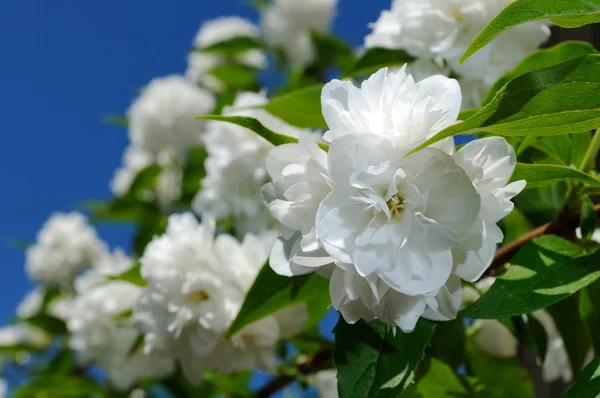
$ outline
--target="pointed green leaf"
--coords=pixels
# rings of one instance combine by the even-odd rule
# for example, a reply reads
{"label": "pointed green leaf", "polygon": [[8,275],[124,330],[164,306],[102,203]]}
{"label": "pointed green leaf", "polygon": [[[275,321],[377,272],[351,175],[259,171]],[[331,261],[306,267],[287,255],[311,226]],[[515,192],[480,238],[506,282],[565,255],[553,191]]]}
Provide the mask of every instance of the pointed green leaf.
{"label": "pointed green leaf", "polygon": [[146,286],[147,282],[141,275],[141,265],[138,261],[128,270],[119,275],[115,276],[110,276],[106,279],[117,281],[125,281],[135,285],[142,286]]}
{"label": "pointed green leaf", "polygon": [[224,55],[235,55],[249,50],[260,49],[265,47],[264,43],[260,39],[247,36],[240,36],[231,39],[225,40],[203,48],[198,48],[194,50],[197,51],[211,53],[216,53]]}
{"label": "pointed green leaf", "polygon": [[257,70],[253,68],[241,65],[227,64],[215,67],[206,73],[213,76],[222,83],[226,85],[229,90],[247,90],[260,87],[259,86],[257,74]]}
{"label": "pointed green leaf", "polygon": [[286,144],[299,142],[296,138],[277,133],[269,129],[257,120],[251,117],[231,116],[207,115],[195,117],[198,120],[209,120],[226,122],[235,124],[239,126],[247,128],[253,131],[274,145],[277,146]]}
{"label": "pointed green leaf", "polygon": [[413,151],[413,153],[433,143],[457,134],[486,133],[503,136],[548,136],[582,132],[594,129],[600,124],[600,98],[597,94],[600,90],[600,55],[593,55],[579,58],[548,68],[527,73],[512,80],[497,93],[493,100],[474,115],[462,122],[451,126],[440,132]]}
{"label": "pointed green leaf", "polygon": [[345,74],[346,78],[369,75],[377,71],[382,68],[387,67],[401,66],[416,59],[402,50],[396,50],[381,48],[369,48],[365,52]]}
{"label": "pointed green leaf", "polygon": [[574,181],[583,183],[592,186],[600,186],[600,181],[587,174],[572,168],[564,166],[552,165],[518,163],[512,177],[512,181],[526,180],[527,184],[526,188],[534,188],[555,183],[561,181]]}
{"label": "pointed green leaf", "polygon": [[77,398],[86,397],[90,397],[103,394],[103,390],[101,386],[94,381],[82,375],[71,376],[69,375],[49,374],[39,376],[27,381],[23,386],[17,388],[14,392],[14,396],[18,398],[47,397]]}
{"label": "pointed green leaf", "polygon": [[579,378],[575,382],[573,386],[563,395],[563,398],[597,398],[600,394],[600,357],[596,357],[593,361],[584,368]]}
{"label": "pointed green leaf", "polygon": [[321,93],[323,86],[319,84],[305,88],[275,97],[266,104],[261,107],[273,115],[281,119],[294,126],[302,128],[328,129],[322,114],[321,103]]}
{"label": "pointed green leaf", "polygon": [[244,302],[236,318],[233,322],[228,332],[228,336],[233,336],[247,325],[295,304],[306,304],[309,315],[308,328],[317,324],[325,313],[330,304],[329,293],[329,281],[315,274],[306,275],[297,277],[287,277],[276,274],[269,265],[265,263],[247,294]]}
{"label": "pointed green leaf", "polygon": [[379,321],[368,323],[361,320],[353,325],[347,324],[341,317],[334,331],[336,340],[334,358],[337,370],[339,398],[394,398],[399,396],[414,380],[416,369],[423,358],[425,349],[429,344],[435,328],[435,323],[421,318],[412,332],[405,334],[398,330],[394,333],[389,326]]}
{"label": "pointed green leaf", "polygon": [[545,19],[549,19],[556,24],[562,27],[573,28],[593,23],[600,22],[600,0],[518,0],[508,5],[499,15],[493,19],[471,44],[462,57],[460,62],[463,62],[473,54],[485,46],[501,33],[508,28],[528,22]]}
{"label": "pointed green leaf", "polygon": [[551,235],[547,235],[536,239],[524,247],[513,260],[511,265],[506,274],[498,278],[489,290],[478,300],[470,306],[461,311],[461,316],[479,319],[493,319],[523,315],[546,307],[564,299],[600,278],[600,270],[597,266],[600,262],[600,251],[585,255],[582,248],[561,238]]}

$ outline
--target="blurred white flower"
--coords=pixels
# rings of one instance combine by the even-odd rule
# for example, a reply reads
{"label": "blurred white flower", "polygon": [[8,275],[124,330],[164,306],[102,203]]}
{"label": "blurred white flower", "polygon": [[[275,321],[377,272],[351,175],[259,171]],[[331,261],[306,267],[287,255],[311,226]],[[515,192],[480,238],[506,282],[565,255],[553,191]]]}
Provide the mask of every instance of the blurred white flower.
{"label": "blurred white flower", "polygon": [[132,310],[141,293],[142,288],[124,281],[114,281],[98,285],[81,293],[76,298],[73,305],[73,310],[67,322],[68,328],[71,334],[70,345],[79,355],[80,359],[85,362],[92,361],[105,370],[109,382],[118,390],[124,391],[132,387],[137,381],[149,378],[159,378],[168,376],[174,369],[174,362],[167,357],[153,354],[146,354],[139,350],[129,353],[138,338],[138,331],[125,320],[118,320],[119,316]]}
{"label": "blurred white flower", "polygon": [[26,269],[30,278],[40,283],[50,285],[70,282],[75,275],[83,268],[94,264],[103,254],[106,250],[105,245],[98,237],[95,230],[89,225],[85,216],[77,212],[66,213],[56,213],[51,216],[38,233],[37,242],[26,250]]}
{"label": "blurred white flower", "polygon": [[319,398],[338,398],[337,383],[337,371],[334,369],[329,369],[320,371],[312,377],[312,383],[317,389]]}
{"label": "blurred white flower", "polygon": [[44,295],[45,294],[44,289],[40,287],[37,287],[32,290],[26,294],[26,295],[19,304],[16,310],[16,313],[18,317],[23,319],[32,317],[36,315],[41,311],[43,303]]}
{"label": "blurred white flower", "polygon": [[[324,86],[321,97],[323,114],[329,128],[323,137],[328,143],[347,134],[359,134],[366,133],[375,134],[391,139],[408,151],[440,131],[456,122],[460,110],[461,96],[460,87],[456,81],[440,75],[432,76],[416,83],[405,67],[393,73],[384,68],[373,74],[358,87],[347,81],[333,80]],[[453,151],[453,138],[441,141],[433,146],[449,153]]]}
{"label": "blurred white flower", "polygon": [[0,379],[0,398],[7,398],[8,396],[8,384],[6,380],[2,379]]}
{"label": "blurred white flower", "polygon": [[[206,176],[202,181],[202,188],[194,198],[193,207],[195,212],[220,220],[232,218],[238,235],[242,236],[247,233],[260,233],[273,227],[273,221],[261,200],[260,189],[267,181],[267,173],[265,167],[265,160],[269,151],[274,146],[253,131],[230,123],[218,122],[210,122],[207,126],[207,132],[204,141],[209,156],[205,162]],[[297,137],[303,130],[291,126],[262,109],[252,108],[266,104],[269,99],[262,93],[243,92],[238,94],[233,105],[224,109],[223,114],[229,116],[245,116],[255,118],[268,128],[281,134]]]}
{"label": "blurred white flower", "polygon": [[210,113],[215,106],[215,99],[212,94],[198,87],[193,83],[181,76],[173,75],[152,80],[144,89],[141,94],[134,102],[128,111],[129,123],[129,135],[132,145],[154,156],[169,154],[176,159],[183,157],[189,148],[200,145],[205,123],[194,119],[196,116]]}
{"label": "blurred white flower", "polygon": [[464,63],[459,65],[460,58],[474,39],[483,29],[511,0],[393,0],[390,10],[383,11],[378,21],[371,25],[373,32],[364,39],[366,48],[377,47],[404,50],[415,57],[447,64],[454,74],[460,76],[459,81],[464,89],[464,109],[479,107],[486,92],[503,74],[513,69],[521,61],[549,38],[550,30],[546,21],[536,21],[510,28],[502,33],[488,45],[473,55]]}
{"label": "blurred white flower", "polygon": [[[222,91],[225,85],[214,76],[210,74],[211,70],[227,62],[222,56],[214,54],[198,51],[199,50],[221,42],[240,37],[246,37],[257,38],[261,35],[258,27],[248,20],[235,16],[230,16],[207,21],[203,23],[195,38],[194,43],[196,50],[189,53],[188,58],[188,67],[186,71],[186,77],[194,82],[214,91]],[[255,49],[242,52],[235,55],[234,61],[242,65],[258,69],[262,69],[266,67],[267,61],[266,56],[262,50]]]}
{"label": "blurred white flower", "polygon": [[455,273],[463,279],[472,282],[477,281],[492,262],[497,246],[503,239],[503,233],[496,224],[508,215],[514,207],[511,199],[522,191],[527,183],[523,180],[508,184],[518,160],[512,147],[503,137],[492,137],[471,141],[454,154],[454,159],[470,178],[481,198],[481,206],[477,220],[465,236],[461,245],[453,250],[455,265]]}
{"label": "blurred white flower", "polygon": [[322,32],[328,32],[335,16],[338,0],[307,0],[303,1],[291,0],[273,0],[262,12],[261,26],[267,42],[273,46],[282,50],[295,67],[306,67],[313,61],[316,56],[310,33],[311,31]]}
{"label": "blurred white flower", "polygon": [[20,345],[31,346],[37,348],[43,348],[49,344],[50,340],[49,336],[43,331],[37,328],[24,323],[15,324],[15,325],[0,327],[0,347],[7,347]]}
{"label": "blurred white flower", "polygon": [[[145,335],[145,351],[165,355],[172,355],[180,361],[184,372],[190,381],[200,382],[204,371],[214,369],[223,372],[249,368],[271,369],[274,364],[274,343],[288,334],[289,322],[281,323],[276,317],[269,317],[247,327],[230,340],[224,339],[224,334],[239,311],[246,293],[267,257],[269,243],[260,241],[252,235],[246,235],[241,245],[233,237],[223,234],[214,239],[214,223],[209,220],[200,224],[191,213],[171,215],[165,234],[154,239],[147,247],[141,260],[143,277],[149,282],[138,302],[133,315],[134,323]],[[296,319],[306,316],[303,308],[294,308]]]}

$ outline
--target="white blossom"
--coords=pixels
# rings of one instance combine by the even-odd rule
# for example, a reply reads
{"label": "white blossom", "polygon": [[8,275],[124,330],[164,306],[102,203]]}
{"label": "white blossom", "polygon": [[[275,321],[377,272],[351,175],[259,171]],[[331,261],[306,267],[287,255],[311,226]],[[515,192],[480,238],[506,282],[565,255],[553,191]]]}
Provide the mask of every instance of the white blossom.
{"label": "white blossom", "polygon": [[41,311],[43,303],[44,295],[44,291],[41,287],[37,287],[26,294],[26,295],[22,300],[17,307],[16,312],[17,316],[23,319],[32,317],[36,315]]}
{"label": "white blossom", "polygon": [[[202,49],[221,42],[240,37],[246,37],[257,38],[261,35],[258,27],[248,20],[235,16],[230,16],[207,21],[203,23],[195,38],[194,43],[196,50],[191,52],[188,56],[188,67],[186,71],[186,77],[192,81],[212,90],[221,92],[224,88],[224,83],[220,81],[214,76],[210,74],[211,70],[225,63],[226,60],[221,57],[223,56],[200,51]],[[234,59],[239,64],[258,69],[262,69],[266,67],[267,59],[263,51],[256,49],[242,52],[236,55]]]}
{"label": "white blossom", "polygon": [[491,137],[472,141],[461,148],[454,156],[455,161],[466,173],[474,184],[481,199],[481,206],[477,220],[469,231],[461,245],[453,250],[456,268],[454,272],[463,279],[470,281],[477,281],[492,262],[497,246],[503,239],[503,233],[496,224],[508,215],[514,207],[511,199],[523,190],[526,184],[524,180],[508,183],[514,171],[517,161],[516,155],[511,145],[503,137]]}
{"label": "white blossom", "polygon": [[38,328],[29,325],[25,323],[21,323],[13,325],[0,327],[0,347],[7,347],[21,345],[34,347],[39,349],[47,346],[50,342],[50,337],[43,331]]}
{"label": "white blossom", "polygon": [[0,379],[0,398],[7,398],[8,396],[8,384],[6,380],[2,379]]}
{"label": "white blossom", "polygon": [[201,144],[201,136],[204,131],[204,123],[193,119],[197,116],[210,113],[214,107],[215,101],[213,95],[181,76],[172,75],[152,80],[144,89],[141,94],[134,102],[128,111],[129,123],[129,136],[132,144],[154,156],[164,153],[168,153],[176,159],[184,156],[187,149]]}
{"label": "white blossom", "polygon": [[95,231],[89,224],[85,216],[77,212],[66,213],[56,213],[51,216],[37,235],[37,242],[26,250],[26,267],[29,277],[34,280],[49,285],[70,282],[77,272],[86,266],[92,265],[106,250],[104,243],[100,240]]}
{"label": "white blossom", "polygon": [[311,31],[328,32],[335,16],[338,0],[306,0],[300,2],[296,0],[273,0],[262,12],[261,26],[268,43],[283,50],[294,66],[299,67],[306,67],[313,61],[316,56],[310,33]]}
{"label": "white blossom", "polygon": [[459,65],[459,59],[480,32],[512,0],[393,0],[390,10],[383,11],[378,21],[371,25],[373,32],[365,38],[366,48],[377,47],[406,50],[410,55],[428,62],[448,65],[454,74],[460,76],[459,81],[464,90],[464,109],[478,107],[486,92],[503,74],[513,69],[517,64],[549,38],[550,32],[546,21],[529,22],[506,30],[485,47],[473,55],[464,63]]}
{"label": "white blossom", "polygon": [[[246,293],[267,256],[268,242],[263,242],[248,234],[240,245],[233,237],[222,234],[214,239],[214,223],[209,220],[200,224],[191,213],[171,215],[165,234],[154,239],[147,247],[141,260],[143,277],[149,282],[138,302],[133,315],[134,322],[145,335],[145,352],[154,352],[166,355],[172,355],[179,360],[188,379],[200,382],[204,371],[212,369],[224,372],[257,367],[270,370],[274,364],[274,343],[299,329],[299,322],[289,322],[290,316],[284,316],[285,322],[279,321],[277,317],[269,317],[248,326],[230,340],[225,339],[224,335],[240,308]],[[289,311],[295,311],[291,319],[302,320],[306,315],[303,308],[292,307]]]}
{"label": "white blossom", "polygon": [[338,398],[337,381],[337,371],[334,369],[328,369],[317,372],[312,378],[312,383],[317,389],[319,398]]}
{"label": "white blossom", "polygon": [[[206,176],[202,181],[202,188],[194,198],[193,207],[195,212],[220,220],[232,218],[238,234],[242,236],[246,233],[258,233],[273,228],[273,221],[261,200],[260,189],[267,181],[267,173],[265,167],[265,160],[269,151],[274,146],[253,131],[230,123],[218,122],[210,122],[207,127],[208,132],[204,141],[209,156],[205,162]],[[281,134],[297,137],[303,130],[291,126],[262,109],[253,108],[267,103],[269,99],[262,93],[243,92],[238,94],[233,105],[224,109],[223,114],[229,116],[245,116],[255,118],[268,128]]]}

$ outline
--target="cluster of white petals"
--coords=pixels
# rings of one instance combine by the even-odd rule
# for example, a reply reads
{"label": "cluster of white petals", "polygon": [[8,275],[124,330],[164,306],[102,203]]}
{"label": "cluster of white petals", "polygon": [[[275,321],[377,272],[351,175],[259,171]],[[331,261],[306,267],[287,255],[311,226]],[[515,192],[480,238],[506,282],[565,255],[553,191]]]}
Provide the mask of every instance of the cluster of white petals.
{"label": "cluster of white petals", "polygon": [[302,1],[292,0],[273,0],[262,12],[261,25],[266,41],[273,46],[282,50],[295,67],[306,67],[313,61],[316,55],[310,32],[328,32],[335,16],[338,0],[306,0]]}
{"label": "cluster of white petals", "polygon": [[105,277],[118,275],[130,269],[135,263],[120,250],[112,254],[108,254],[99,262],[97,267],[78,277],[75,286],[77,294],[70,302],[70,309],[66,319],[70,337],[70,347],[76,351],[80,360],[85,363],[93,362],[105,370],[107,378],[113,387],[123,392],[134,386],[137,382],[145,379],[166,377],[174,371],[174,362],[169,358],[159,355],[145,353],[140,348],[131,352],[138,338],[139,333],[129,320],[119,318],[132,311],[142,292],[142,287],[123,281],[110,281]]}
{"label": "cluster of white petals", "polygon": [[[547,338],[546,354],[542,365],[542,376],[546,382],[553,382],[561,379],[566,383],[570,383],[573,376],[572,370],[563,339],[551,315],[546,310],[540,310],[530,314],[543,328]],[[488,320],[476,320],[472,327],[474,331],[473,341],[480,350],[491,356],[499,358],[517,358],[518,340],[507,326],[498,320],[490,319]],[[493,284],[495,278],[487,278],[476,284],[476,289],[469,287],[464,290],[463,297],[465,302],[474,301]],[[588,363],[593,356],[591,351],[587,359]]]}
{"label": "cluster of white petals", "polygon": [[[458,75],[464,95],[463,108],[474,108],[480,106],[482,98],[495,81],[514,67],[549,38],[550,32],[547,21],[530,22],[506,30],[483,49],[475,54],[464,63],[459,65],[460,58],[474,39],[483,29],[511,0],[393,0],[390,10],[383,11],[380,17],[372,26],[373,32],[364,39],[366,48],[378,47],[394,49],[402,49],[419,60],[420,66],[413,69],[446,71],[447,74]],[[418,74],[428,76],[424,71]]]}
{"label": "cluster of white petals", "polygon": [[[260,35],[260,29],[250,21],[237,16],[232,16],[228,17],[222,17],[204,22],[201,27],[196,36],[194,42],[195,51],[190,52],[188,56],[188,67],[186,71],[186,77],[195,83],[214,91],[222,91],[225,86],[217,77],[213,76],[210,72],[227,61],[221,56],[207,52],[202,52],[201,49],[209,47],[215,44],[240,37],[258,38]],[[266,67],[267,61],[265,53],[261,50],[255,49],[251,49],[235,55],[234,60],[238,64],[257,69],[262,69]]]}
{"label": "cluster of white petals", "polygon": [[144,89],[128,110],[129,125],[129,137],[132,145],[154,156],[170,156],[177,158],[184,156],[188,149],[201,144],[201,136],[204,131],[204,123],[195,120],[196,116],[210,113],[214,109],[215,99],[211,93],[198,87],[193,83],[181,76],[172,75],[152,80]]}
{"label": "cluster of white petals", "polygon": [[223,337],[239,310],[246,294],[258,272],[266,260],[271,243],[262,241],[248,233],[241,244],[231,236],[222,234],[215,238],[214,222],[208,220],[200,224],[190,212],[170,216],[166,233],[149,243],[141,260],[141,271],[148,284],[144,289],[133,313],[134,324],[145,334],[144,352],[176,357],[181,364],[183,371],[190,381],[200,382],[205,371],[213,369],[223,372],[228,372],[241,369],[273,369],[275,363],[274,346],[277,341],[300,330],[307,317],[304,307],[293,307],[249,325],[230,339]]}
{"label": "cluster of white petals", "polygon": [[524,181],[507,185],[516,164],[516,156],[511,146],[501,137],[473,141],[455,153],[451,138],[408,156],[416,146],[456,121],[461,105],[461,93],[457,81],[438,75],[416,82],[403,69],[392,74],[383,68],[357,88],[348,82],[334,81],[327,84],[322,93],[323,114],[330,129],[323,136],[330,144],[327,154],[308,138],[302,138],[298,144],[284,145],[271,150],[266,166],[274,182],[265,186],[263,196],[272,214],[282,224],[281,235],[272,252],[271,265],[276,272],[285,275],[296,275],[316,271],[331,278],[330,292],[333,305],[348,322],[378,318],[405,331],[412,331],[420,317],[436,320],[454,319],[461,304],[461,280],[476,281],[491,262],[495,245],[504,238],[496,223],[511,212],[513,205],[509,200],[524,188]]}
{"label": "cluster of white petals", "polygon": [[[202,181],[202,188],[194,198],[193,207],[198,214],[207,215],[218,220],[233,219],[236,231],[241,237],[247,233],[259,233],[274,227],[274,222],[261,200],[260,189],[267,181],[268,176],[265,167],[265,160],[273,145],[253,131],[234,124],[221,122],[210,122],[207,126],[207,133],[204,139],[205,146],[209,156],[205,162],[206,176]],[[223,116],[243,116],[255,118],[269,129],[288,136],[297,137],[304,131],[287,124],[259,107],[266,104],[268,100],[264,93],[241,92],[237,96],[232,106],[224,107]]]}
{"label": "cluster of white petals", "polygon": [[84,267],[93,265],[103,254],[106,250],[104,243],[98,237],[95,230],[89,225],[85,216],[77,212],[66,213],[55,213],[47,221],[37,235],[37,242],[26,250],[26,270],[31,279],[41,283],[49,285],[67,283]]}

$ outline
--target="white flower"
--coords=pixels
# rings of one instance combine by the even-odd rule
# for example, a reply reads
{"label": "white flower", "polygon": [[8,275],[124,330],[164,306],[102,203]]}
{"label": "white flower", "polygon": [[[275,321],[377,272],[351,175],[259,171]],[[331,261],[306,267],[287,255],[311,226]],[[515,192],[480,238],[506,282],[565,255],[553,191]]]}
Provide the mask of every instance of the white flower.
{"label": "white flower", "polygon": [[24,323],[15,324],[15,325],[0,327],[0,347],[7,347],[19,345],[31,346],[37,348],[43,348],[49,344],[50,340],[49,336],[41,330]]}
{"label": "white flower", "polygon": [[105,251],[105,245],[98,237],[95,230],[89,225],[85,216],[77,212],[73,212],[68,214],[56,213],[51,216],[38,233],[36,244],[26,250],[26,267],[29,277],[34,280],[49,285],[70,282],[77,272],[86,266],[92,265]]}
{"label": "white flower", "polygon": [[300,2],[296,0],[273,0],[263,11],[261,25],[266,39],[268,43],[283,50],[294,66],[299,67],[304,67],[310,64],[316,56],[310,33],[311,31],[324,32],[329,31],[336,12],[338,0],[306,0]]}
{"label": "white flower", "polygon": [[129,353],[137,338],[139,332],[125,321],[117,321],[118,316],[132,310],[141,293],[142,288],[124,281],[115,281],[96,286],[80,294],[75,300],[72,313],[67,323],[71,336],[70,345],[79,355],[82,362],[93,361],[105,370],[109,381],[116,389],[123,391],[129,389],[139,380],[166,377],[174,370],[173,361],[169,358],[158,355],[146,354],[140,351]]}
{"label": "white flower", "polygon": [[[432,76],[416,83],[411,75],[407,74],[404,67],[396,72],[388,73],[388,68],[383,68],[364,81],[359,89],[350,82],[334,80],[324,86],[321,99],[322,103],[323,115],[329,127],[324,136],[325,141],[330,142],[346,134],[355,134],[370,133],[393,139],[406,148],[415,147],[438,132],[456,122],[460,110],[461,98],[460,87],[456,81],[440,75]],[[450,154],[453,150],[453,141],[451,138],[434,145]]]}
{"label": "white flower", "polygon": [[2,379],[0,379],[0,398],[7,398],[8,396],[8,384],[6,380]]}
{"label": "white flower", "polygon": [[279,274],[289,276],[309,273],[333,262],[332,258],[324,251],[315,234],[315,219],[320,203],[331,191],[328,173],[327,153],[318,146],[314,138],[308,135],[301,135],[299,143],[282,145],[272,149],[266,160],[266,167],[273,182],[265,185],[262,191],[263,198],[273,216],[281,225],[281,234],[272,251],[270,258],[270,266]]}
{"label": "white flower", "polygon": [[517,163],[516,155],[511,145],[503,137],[491,137],[472,141],[467,144],[454,154],[455,161],[466,173],[472,181],[481,199],[481,206],[477,221],[466,236],[462,244],[453,251],[456,266],[455,273],[462,278],[469,281],[477,281],[492,262],[497,246],[503,239],[503,233],[496,224],[510,213],[515,206],[510,200],[523,190],[526,184],[524,180],[518,181],[508,184]]}
{"label": "white flower", "polygon": [[329,369],[318,372],[314,375],[312,383],[317,389],[320,398],[338,398],[337,383],[337,371],[334,369]]}
{"label": "white flower", "polygon": [[134,102],[128,111],[129,121],[129,136],[133,145],[155,156],[166,151],[176,158],[183,157],[187,149],[201,144],[201,136],[204,130],[204,123],[194,120],[195,116],[206,114],[211,112],[215,104],[215,98],[208,92],[199,88],[193,83],[181,76],[172,75],[152,80],[145,88],[140,95]]}
{"label": "white flower", "polygon": [[[204,22],[198,32],[194,41],[194,45],[197,50],[208,47],[217,43],[240,37],[245,37],[258,38],[260,34],[258,27],[248,20],[235,16],[223,17]],[[186,73],[186,77],[190,79],[195,83],[199,83],[205,87],[215,91],[222,91],[225,85],[214,76],[210,74],[211,70],[226,62],[221,56],[199,51],[193,51],[188,56],[188,67]],[[236,55],[234,59],[239,64],[258,69],[262,69],[266,67],[267,59],[263,51],[256,49],[245,51]]]}
{"label": "white flower", "polygon": [[286,326],[272,318],[267,318],[244,329],[231,340],[225,340],[224,334],[237,314],[247,291],[267,257],[267,247],[253,235],[247,235],[241,245],[233,237],[223,234],[214,239],[214,224],[210,220],[200,225],[191,213],[171,215],[165,235],[154,239],[147,247],[141,260],[143,277],[149,282],[138,302],[133,316],[136,326],[145,333],[145,351],[175,356],[181,363],[184,373],[192,382],[200,382],[204,371],[214,369],[224,372],[247,368],[270,367],[273,363],[275,342],[286,335]]}
{"label": "white flower", "polygon": [[19,304],[17,308],[16,313],[18,317],[23,319],[32,317],[36,315],[41,311],[45,292],[42,288],[38,287],[26,294],[26,295]]}
{"label": "white flower", "polygon": [[[218,122],[210,122],[207,127],[208,132],[204,140],[209,157],[205,162],[206,176],[202,181],[202,188],[194,199],[193,208],[198,214],[206,215],[219,220],[233,218],[237,232],[241,237],[246,233],[259,233],[273,227],[273,221],[261,200],[260,189],[267,181],[267,173],[265,169],[265,160],[269,151],[274,146],[251,130],[230,123]],[[224,109],[223,114],[229,116],[246,116],[255,118],[268,128],[282,134],[297,137],[303,130],[293,127],[263,110],[251,108],[266,104],[269,99],[262,93],[243,92],[238,94],[233,105]]]}

